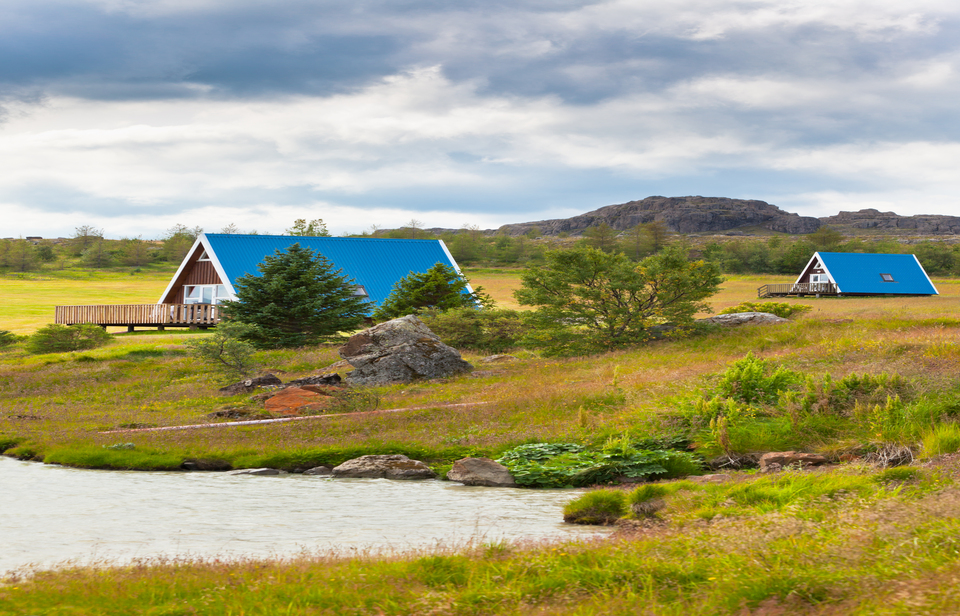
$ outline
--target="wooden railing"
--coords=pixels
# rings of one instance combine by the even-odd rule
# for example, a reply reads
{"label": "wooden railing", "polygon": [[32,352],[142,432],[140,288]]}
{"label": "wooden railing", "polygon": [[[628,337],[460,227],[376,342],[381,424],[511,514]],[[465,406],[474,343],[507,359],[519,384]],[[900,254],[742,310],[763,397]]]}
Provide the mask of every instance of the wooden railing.
{"label": "wooden railing", "polygon": [[795,295],[837,295],[839,292],[836,284],[832,283],[801,283],[797,284],[770,284],[764,285],[758,288],[758,298]]}
{"label": "wooden railing", "polygon": [[220,321],[219,306],[208,304],[142,304],[134,305],[57,306],[55,310],[55,323],[68,325],[84,323],[91,323],[103,326],[195,326],[206,326],[215,325]]}

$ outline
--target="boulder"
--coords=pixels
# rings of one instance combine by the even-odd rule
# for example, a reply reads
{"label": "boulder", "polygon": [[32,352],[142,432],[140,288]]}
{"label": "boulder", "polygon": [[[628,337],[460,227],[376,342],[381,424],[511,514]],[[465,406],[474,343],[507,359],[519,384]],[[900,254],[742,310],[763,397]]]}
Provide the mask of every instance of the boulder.
{"label": "boulder", "polygon": [[[331,396],[320,392],[297,387],[289,387],[278,391],[264,402],[265,409],[272,414],[292,416],[308,412],[316,412],[325,410],[335,403],[335,399]],[[308,386],[314,389],[321,386]]]}
{"label": "boulder", "polygon": [[180,468],[184,470],[195,471],[229,471],[233,468],[230,463],[222,460],[210,459],[187,459],[181,464]]}
{"label": "boulder", "polygon": [[745,312],[743,313],[722,314],[707,318],[697,320],[698,323],[704,323],[717,325],[727,327],[734,327],[744,325],[761,325],[786,323],[790,321],[770,313],[758,312]]}
{"label": "boulder", "polygon": [[314,467],[304,471],[303,474],[313,476],[330,476],[332,473],[332,468],[328,466],[320,466]]}
{"label": "boulder", "polygon": [[415,316],[409,315],[383,323],[352,336],[346,344],[339,349],[340,356],[350,362],[355,368],[346,378],[350,385],[380,385],[444,377],[471,371],[472,366],[461,358],[459,352],[445,344]]}
{"label": "boulder", "polygon": [[404,480],[429,479],[436,478],[436,474],[423,462],[411,459],[404,455],[394,454],[396,455],[367,455],[347,461],[332,469],[332,476],[340,478],[380,478]]}
{"label": "boulder", "polygon": [[761,472],[768,472],[791,466],[799,466],[803,467],[812,466],[818,466],[829,463],[829,460],[820,454],[806,453],[791,451],[783,452],[770,452],[761,456],[759,462]]}
{"label": "boulder", "polygon": [[255,468],[251,469],[241,469],[228,472],[227,475],[242,475],[265,476],[276,476],[289,474],[285,471],[271,468]]}
{"label": "boulder", "polygon": [[339,386],[342,380],[339,374],[335,372],[326,372],[328,373],[319,374],[293,380],[288,382],[287,386],[303,387],[309,385]]}
{"label": "boulder", "polygon": [[262,387],[280,386],[282,383],[281,379],[272,374],[265,375],[248,379],[220,388],[219,391],[222,395],[236,395],[242,393],[248,393]]}
{"label": "boulder", "polygon": [[452,469],[447,474],[448,480],[472,486],[507,487],[517,487],[517,484],[507,468],[493,460],[481,457],[477,458],[469,457],[455,461]]}

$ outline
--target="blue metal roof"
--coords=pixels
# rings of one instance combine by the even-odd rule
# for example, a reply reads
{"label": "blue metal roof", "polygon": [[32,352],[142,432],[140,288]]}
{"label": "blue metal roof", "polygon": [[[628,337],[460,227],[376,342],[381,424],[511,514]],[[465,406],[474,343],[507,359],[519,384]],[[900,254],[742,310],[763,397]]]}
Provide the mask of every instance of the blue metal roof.
{"label": "blue metal roof", "polygon": [[[885,294],[932,295],[939,294],[916,257],[911,254],[879,254],[818,252],[820,260],[842,294]],[[887,282],[882,274],[889,276],[894,280]]]}
{"label": "blue metal roof", "polygon": [[407,274],[424,272],[439,262],[460,271],[457,265],[440,240],[320,237],[219,234],[204,234],[213,252],[212,258],[219,262],[231,285],[236,279],[245,274],[260,275],[258,266],[266,256],[271,256],[297,243],[324,256],[346,276],[365,288],[371,301],[379,305],[390,293],[394,285]]}

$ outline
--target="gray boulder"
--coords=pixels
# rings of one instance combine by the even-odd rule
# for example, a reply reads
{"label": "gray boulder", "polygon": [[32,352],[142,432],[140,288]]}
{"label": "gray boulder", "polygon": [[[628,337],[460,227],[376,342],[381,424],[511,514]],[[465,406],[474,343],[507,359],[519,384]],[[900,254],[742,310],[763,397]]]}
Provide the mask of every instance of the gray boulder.
{"label": "gray boulder", "polygon": [[448,480],[471,486],[509,487],[517,487],[516,482],[506,467],[488,458],[470,458],[459,459],[454,463],[453,467],[447,474]]}
{"label": "gray boulder", "polygon": [[459,352],[445,344],[415,316],[409,315],[380,324],[352,336],[347,343],[339,349],[339,354],[355,368],[346,378],[350,385],[380,385],[424,379],[439,378],[471,371],[472,366],[461,358]]}
{"label": "gray boulder", "polygon": [[403,480],[434,479],[436,475],[427,465],[420,461],[411,459],[404,455],[394,454],[396,455],[367,455],[347,461],[332,469],[332,476],[339,478],[381,478]]}
{"label": "gray boulder", "polygon": [[276,476],[289,474],[285,471],[271,468],[255,468],[251,469],[241,469],[227,472],[228,475],[243,475],[266,476]]}
{"label": "gray boulder", "polygon": [[771,313],[757,312],[745,312],[741,313],[722,314],[711,317],[697,320],[701,323],[713,324],[726,327],[734,327],[744,325],[759,325],[787,323],[789,320],[777,316]]}
{"label": "gray boulder", "polygon": [[302,387],[305,385],[318,385],[339,386],[342,380],[339,374],[335,372],[330,372],[301,378],[290,381],[286,384],[287,386]]}
{"label": "gray boulder", "polygon": [[772,452],[766,453],[760,457],[759,463],[761,472],[770,472],[780,470],[786,467],[797,466],[801,467],[818,466],[829,464],[829,460],[825,457],[819,454],[790,451],[783,452]]}
{"label": "gray boulder", "polygon": [[272,374],[268,374],[261,376],[252,378],[229,385],[219,389],[219,392],[223,395],[236,395],[242,393],[249,393],[261,387],[269,387],[282,385],[282,380]]}
{"label": "gray boulder", "polygon": [[330,476],[332,473],[332,468],[328,466],[320,466],[314,467],[304,471],[302,475],[317,476]]}

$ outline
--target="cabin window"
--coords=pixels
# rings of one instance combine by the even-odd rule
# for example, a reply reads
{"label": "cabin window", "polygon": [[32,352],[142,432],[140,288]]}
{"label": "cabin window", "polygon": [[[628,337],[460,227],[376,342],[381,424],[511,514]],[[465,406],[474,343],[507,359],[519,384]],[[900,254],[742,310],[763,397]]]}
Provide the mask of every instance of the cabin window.
{"label": "cabin window", "polygon": [[198,261],[211,261],[211,260],[208,254],[204,250],[198,259]]}
{"label": "cabin window", "polygon": [[353,292],[353,296],[362,297],[368,297],[369,295],[367,291],[363,285],[356,285]]}
{"label": "cabin window", "polygon": [[184,304],[218,304],[224,300],[229,299],[229,295],[225,285],[186,285],[184,288]]}
{"label": "cabin window", "polygon": [[881,273],[880,275],[881,277],[883,282],[895,282],[895,280],[892,274],[886,273]]}
{"label": "cabin window", "polygon": [[810,283],[825,283],[829,282],[828,278],[826,274],[812,274],[810,277]]}

